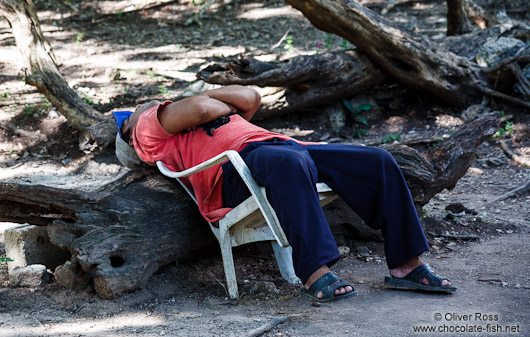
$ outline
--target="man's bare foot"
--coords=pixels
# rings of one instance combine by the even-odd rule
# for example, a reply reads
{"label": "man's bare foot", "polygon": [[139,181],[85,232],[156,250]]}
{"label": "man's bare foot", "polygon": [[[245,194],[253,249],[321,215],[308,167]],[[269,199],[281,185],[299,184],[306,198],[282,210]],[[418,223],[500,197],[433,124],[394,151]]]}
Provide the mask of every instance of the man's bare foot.
{"label": "man's bare foot", "polygon": [[[323,265],[312,274],[308,279],[304,285],[304,287],[308,290],[315,281],[325,274],[331,271],[326,265]],[[340,287],[334,291],[335,296],[343,295],[345,294],[353,291],[353,289],[350,285],[345,287]],[[317,298],[322,298],[322,292],[318,291]],[[336,281],[329,285],[332,285],[336,283],[340,281]]]}
{"label": "man's bare foot", "polygon": [[[389,269],[389,272],[392,277],[399,278],[403,278],[407,275],[413,270],[419,266],[424,264],[424,262],[418,256],[412,258],[404,264],[397,268],[391,269]],[[442,280],[442,286],[451,286],[450,282],[446,280]],[[428,279],[424,278],[421,282],[425,285],[429,285]]]}

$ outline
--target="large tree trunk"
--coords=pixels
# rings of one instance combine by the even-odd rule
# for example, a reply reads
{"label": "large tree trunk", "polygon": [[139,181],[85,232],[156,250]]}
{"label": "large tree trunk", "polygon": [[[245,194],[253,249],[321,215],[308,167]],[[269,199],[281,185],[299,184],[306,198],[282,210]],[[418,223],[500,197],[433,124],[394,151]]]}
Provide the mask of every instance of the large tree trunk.
{"label": "large tree trunk", "polygon": [[470,32],[470,28],[466,13],[464,7],[464,0],[447,0],[448,13],[447,14],[447,36],[458,35],[464,34]]}
{"label": "large tree trunk", "polygon": [[[118,180],[90,193],[40,186],[0,183],[0,220],[41,225],[47,225],[52,243],[71,252],[73,262],[87,275],[92,278],[97,292],[102,298],[112,298],[145,286],[151,276],[160,266],[194,254],[214,241],[207,225],[200,216],[195,205],[176,183],[148,170],[130,173]],[[417,210],[421,215],[421,209],[433,196],[446,188],[453,188],[459,178],[463,176],[473,161],[476,146],[496,132],[501,114],[494,112],[464,126],[449,139],[425,154],[403,145],[394,145],[387,148],[399,164],[409,185]],[[341,224],[353,220],[340,217]]]}
{"label": "large tree trunk", "polygon": [[[32,0],[1,0],[0,5],[0,14],[6,17],[12,29],[17,46],[21,54],[26,73],[25,79],[26,83],[35,86],[57,109],[60,113],[64,115],[72,126],[85,134],[85,142],[92,138],[101,145],[106,146],[112,138],[111,128],[112,124],[110,120],[91,107],[72,89],[61,75],[55,62],[51,47],[45,39],[41,30],[39,22]],[[99,123],[98,128],[89,128],[92,126]]]}
{"label": "large tree trunk", "polygon": [[452,104],[465,105],[476,101],[481,95],[481,86],[488,86],[488,79],[468,60],[441,49],[419,36],[408,33],[400,29],[387,19],[364,7],[354,0],[287,0],[285,1],[301,11],[317,28],[339,35],[356,45],[360,51],[368,56],[370,60],[401,82],[407,85],[428,91]]}

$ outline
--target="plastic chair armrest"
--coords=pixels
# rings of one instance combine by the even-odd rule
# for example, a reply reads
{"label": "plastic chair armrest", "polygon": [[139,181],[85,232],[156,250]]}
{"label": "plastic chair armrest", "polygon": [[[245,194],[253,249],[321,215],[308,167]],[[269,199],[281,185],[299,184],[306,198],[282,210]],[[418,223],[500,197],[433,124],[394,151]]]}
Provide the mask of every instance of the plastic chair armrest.
{"label": "plastic chair armrest", "polygon": [[230,160],[236,170],[248,188],[251,194],[255,199],[264,217],[276,240],[280,246],[285,247],[289,245],[288,241],[271,206],[263,192],[262,193],[261,188],[252,177],[250,170],[237,151],[232,150],[228,150],[198,165],[180,172],[175,172],[170,170],[160,161],[156,162],[158,169],[165,175],[174,178],[183,178],[210,168],[227,160]]}

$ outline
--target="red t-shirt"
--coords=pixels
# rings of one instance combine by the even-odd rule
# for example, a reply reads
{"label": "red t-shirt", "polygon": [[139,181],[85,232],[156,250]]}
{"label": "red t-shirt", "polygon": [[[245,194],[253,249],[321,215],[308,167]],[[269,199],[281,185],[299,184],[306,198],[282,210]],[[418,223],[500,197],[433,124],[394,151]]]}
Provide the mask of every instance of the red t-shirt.
{"label": "red t-shirt", "polygon": [[[170,169],[174,171],[181,171],[199,164],[227,150],[241,151],[248,143],[268,140],[275,138],[282,140],[293,139],[284,135],[268,131],[249,122],[239,115],[229,115],[230,121],[214,130],[213,136],[209,136],[203,128],[197,128],[175,134],[170,134],[165,131],[159,122],[157,114],[160,107],[170,104],[172,102],[165,102],[160,105],[152,108],[141,114],[132,132],[134,148],[140,159],[150,165],[156,165],[156,161],[161,161]],[[223,207],[222,192],[222,171],[221,164],[189,176],[187,183],[192,185],[197,200],[200,212],[207,221],[214,222],[225,216],[232,209]]]}

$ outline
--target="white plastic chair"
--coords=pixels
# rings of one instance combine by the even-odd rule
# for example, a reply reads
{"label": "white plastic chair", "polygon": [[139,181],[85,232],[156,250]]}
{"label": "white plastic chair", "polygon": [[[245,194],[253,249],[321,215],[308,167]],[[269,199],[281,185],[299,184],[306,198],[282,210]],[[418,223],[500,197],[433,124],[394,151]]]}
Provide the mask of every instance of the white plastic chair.
{"label": "white plastic chair", "polygon": [[[170,171],[160,160],[156,164],[161,173],[169,177],[176,178],[196,203],[197,201],[192,190],[179,179],[207,169],[225,161],[229,159],[250,191],[251,196],[229,212],[218,222],[218,226],[209,223],[211,229],[220,244],[221,251],[228,288],[229,295],[233,300],[239,297],[233,258],[232,253],[232,247],[238,246],[248,243],[260,241],[271,241],[281,275],[286,281],[292,284],[299,283],[299,278],[295,275],[292,260],[292,250],[279,222],[275,212],[267,200],[265,193],[265,188],[257,184],[253,178],[249,169],[237,151],[228,150],[196,166],[180,172]],[[337,195],[326,185],[318,182],[317,188],[322,206],[336,199]]]}

